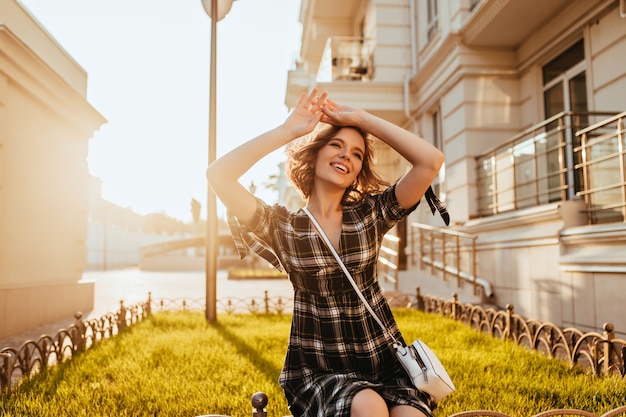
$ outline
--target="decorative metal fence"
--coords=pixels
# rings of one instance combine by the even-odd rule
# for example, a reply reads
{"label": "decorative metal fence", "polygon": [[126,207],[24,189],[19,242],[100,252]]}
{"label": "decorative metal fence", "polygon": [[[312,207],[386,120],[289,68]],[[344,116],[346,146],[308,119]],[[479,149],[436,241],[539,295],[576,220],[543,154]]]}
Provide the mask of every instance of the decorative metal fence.
{"label": "decorative metal fence", "polygon": [[438,313],[464,323],[477,330],[501,339],[512,341],[519,345],[544,353],[550,357],[567,361],[572,366],[578,365],[591,370],[594,376],[607,375],[618,375],[626,380],[626,340],[615,339],[613,323],[604,323],[603,333],[593,332],[584,333],[578,329],[570,328],[563,329],[552,323],[526,319],[514,313],[514,306],[509,304],[504,311],[459,302],[456,293],[451,300],[421,295],[418,287],[414,301],[418,309],[432,313]]}
{"label": "decorative metal fence", "polygon": [[[75,314],[75,323],[67,328],[60,329],[53,335],[44,334],[36,340],[27,340],[18,347],[5,347],[0,350],[0,394],[10,394],[13,387],[24,378],[29,377],[48,367],[50,367],[69,359],[93,346],[104,339],[110,338],[132,325],[148,317],[155,311],[192,311],[205,309],[205,300],[170,299],[154,300],[149,292],[147,301],[127,307],[120,300],[120,309],[116,312],[111,312],[97,319],[83,320],[81,312]],[[293,299],[282,297],[270,298],[267,290],[262,297],[230,298],[218,300],[218,311],[228,314],[238,313],[269,314],[279,314],[292,311]]]}
{"label": "decorative metal fence", "polygon": [[[293,299],[286,297],[270,297],[268,291],[264,291],[263,297],[231,297],[217,300],[217,308],[218,312],[229,314],[238,313],[269,314],[282,314],[286,312],[290,313],[293,308]],[[149,299],[152,305],[152,311],[173,311],[184,310],[182,311],[204,310],[206,305],[204,299],[199,300],[171,299],[151,300],[151,296],[149,293]]]}
{"label": "decorative metal fence", "polygon": [[[481,332],[545,353],[550,357],[567,361],[572,366],[581,366],[591,370],[593,376],[617,375],[626,380],[626,340],[615,339],[613,323],[605,323],[603,333],[593,332],[584,333],[574,328],[562,329],[554,324],[525,319],[514,313],[513,305],[508,305],[504,311],[459,302],[456,293],[451,300],[425,295],[417,288],[415,295],[406,294],[390,298],[390,305],[404,306],[442,315],[464,323]],[[76,323],[66,329],[59,330],[54,336],[43,335],[36,341],[30,339],[17,348],[7,347],[0,350],[0,393],[10,394],[12,388],[22,379],[70,358],[88,349],[104,339],[109,338],[158,311],[203,310],[205,306],[204,300],[153,300],[149,293],[147,301],[127,308],[121,300],[119,311],[107,314],[97,319],[83,320],[80,312],[75,315]],[[242,312],[257,314],[281,314],[292,310],[293,300],[285,297],[270,298],[266,290],[263,297],[231,298],[218,300],[218,310],[227,314]],[[463,414],[467,417],[492,414]]]}
{"label": "decorative metal fence", "polygon": [[613,323],[604,323],[603,333],[593,332],[586,333],[574,328],[562,328],[552,323],[528,319],[514,313],[514,306],[509,304],[504,310],[497,310],[493,308],[459,302],[456,293],[451,300],[422,294],[418,286],[415,295],[406,294],[387,298],[391,306],[403,306],[441,315],[464,323],[476,330],[503,340],[508,340],[525,347],[544,353],[550,357],[566,361],[572,366],[580,366],[590,370],[594,376],[609,375],[618,375],[626,381],[626,340],[615,338],[615,329]]}
{"label": "decorative metal fence", "polygon": [[39,337],[38,341],[32,340],[25,341],[19,348],[7,347],[0,350],[0,394],[10,394],[12,388],[22,379],[33,375],[46,368],[70,359],[76,355],[88,349],[104,339],[110,338],[126,328],[148,317],[151,313],[150,297],[146,302],[127,307],[120,301],[120,311],[109,313],[97,319],[82,320],[82,313],[76,313],[74,324],[67,328],[61,329],[53,336],[45,334]]}
{"label": "decorative metal fence", "polygon": [[[562,417],[571,416],[594,417],[620,417],[626,415],[626,404],[600,415],[588,411],[573,409],[556,409],[543,411],[531,417]],[[252,417],[269,417],[266,408],[268,402],[268,398],[266,394],[262,392],[256,392],[251,398],[251,403],[253,408]],[[455,413],[448,417],[513,417],[507,414],[499,412],[487,410],[472,410]],[[214,414],[197,417],[229,417]]]}

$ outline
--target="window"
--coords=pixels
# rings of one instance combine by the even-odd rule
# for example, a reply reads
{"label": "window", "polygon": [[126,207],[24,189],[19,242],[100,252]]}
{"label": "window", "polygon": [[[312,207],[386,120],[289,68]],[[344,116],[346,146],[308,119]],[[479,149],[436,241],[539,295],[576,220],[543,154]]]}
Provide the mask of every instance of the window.
{"label": "window", "polygon": [[[586,90],[586,78],[584,62],[584,45],[582,39],[542,68],[544,91],[544,113],[546,120],[562,112],[577,112],[584,119],[584,113],[588,110]],[[581,173],[573,169],[580,161],[575,159],[573,149],[581,144],[575,142],[574,132],[582,126],[587,126],[587,120],[577,120],[570,122],[570,129],[565,129],[565,148],[556,146],[560,140],[562,127],[558,126],[556,121],[546,126],[546,145],[548,149],[545,160],[546,164],[541,167],[554,174],[548,176],[546,185],[551,189],[557,190],[560,183],[569,184],[567,199],[572,199],[582,186]],[[550,196],[549,201],[557,201],[561,199],[560,192],[556,191]],[[565,174],[565,178],[560,177]]]}

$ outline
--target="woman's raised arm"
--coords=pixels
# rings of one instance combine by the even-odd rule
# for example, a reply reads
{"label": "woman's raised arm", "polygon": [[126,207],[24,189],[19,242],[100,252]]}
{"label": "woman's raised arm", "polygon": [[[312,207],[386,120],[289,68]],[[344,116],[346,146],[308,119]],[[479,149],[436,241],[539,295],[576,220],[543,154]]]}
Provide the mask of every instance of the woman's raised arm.
{"label": "woman's raised arm", "polygon": [[317,90],[313,89],[310,94],[303,93],[300,98],[295,108],[283,124],[241,145],[218,159],[208,167],[206,174],[210,185],[218,197],[230,212],[245,224],[249,224],[253,219],[256,209],[256,201],[254,197],[244,186],[239,183],[239,178],[257,162],[265,156],[295,139],[311,132],[320,120],[323,114],[321,109],[326,99],[326,92],[317,97]]}

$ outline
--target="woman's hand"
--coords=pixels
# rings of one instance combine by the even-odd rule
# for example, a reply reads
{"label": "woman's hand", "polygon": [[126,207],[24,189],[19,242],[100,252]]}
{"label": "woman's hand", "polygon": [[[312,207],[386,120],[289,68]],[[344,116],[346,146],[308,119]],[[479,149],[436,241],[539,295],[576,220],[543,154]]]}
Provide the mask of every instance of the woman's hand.
{"label": "woman's hand", "polygon": [[322,122],[337,126],[360,126],[363,110],[345,105],[341,105],[336,103],[330,99],[326,99],[326,104],[322,109],[324,114],[321,119]]}
{"label": "woman's hand", "polygon": [[296,106],[283,124],[283,127],[287,129],[293,134],[294,138],[300,137],[312,132],[320,120],[323,116],[322,109],[326,103],[327,92],[324,92],[318,96],[318,89],[313,89],[309,95],[302,93]]}

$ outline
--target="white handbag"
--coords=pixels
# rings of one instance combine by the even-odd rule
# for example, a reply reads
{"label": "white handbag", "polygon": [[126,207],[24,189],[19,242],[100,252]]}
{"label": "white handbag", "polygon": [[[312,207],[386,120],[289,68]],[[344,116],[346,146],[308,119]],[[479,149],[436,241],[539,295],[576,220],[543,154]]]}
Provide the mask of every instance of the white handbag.
{"label": "white handbag", "polygon": [[394,344],[398,358],[417,389],[426,392],[436,401],[438,401],[456,390],[450,377],[438,358],[426,344],[418,338],[411,346],[404,346],[398,342]]}
{"label": "white handbag", "polygon": [[455,391],[455,387],[450,377],[438,358],[426,344],[418,339],[411,346],[406,346],[391,334],[373,310],[361,292],[320,225],[308,209],[304,206],[303,211],[307,214],[315,226],[319,234],[323,239],[333,254],[348,279],[367,309],[388,337],[393,340],[393,347],[399,360],[416,388],[430,395],[435,402]]}

